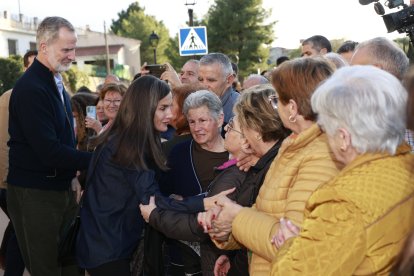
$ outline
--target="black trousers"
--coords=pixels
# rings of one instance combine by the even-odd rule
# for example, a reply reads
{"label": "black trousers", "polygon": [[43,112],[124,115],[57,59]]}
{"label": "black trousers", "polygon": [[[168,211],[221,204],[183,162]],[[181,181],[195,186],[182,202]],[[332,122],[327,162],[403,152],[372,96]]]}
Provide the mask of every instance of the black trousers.
{"label": "black trousers", "polygon": [[115,276],[113,275],[120,276],[129,276],[131,275],[130,268],[130,260],[119,260],[107,263],[106,263],[98,267],[91,269],[87,270],[90,275],[91,276]]}

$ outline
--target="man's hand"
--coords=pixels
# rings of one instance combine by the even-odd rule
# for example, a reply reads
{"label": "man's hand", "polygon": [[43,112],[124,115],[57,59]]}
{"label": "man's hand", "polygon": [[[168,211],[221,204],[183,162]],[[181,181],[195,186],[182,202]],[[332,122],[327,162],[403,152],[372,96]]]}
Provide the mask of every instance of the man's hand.
{"label": "man's hand", "polygon": [[173,89],[182,84],[177,73],[174,69],[169,63],[165,63],[166,67],[166,71],[165,71],[161,74],[160,79],[163,80],[167,81]]}
{"label": "man's hand", "polygon": [[140,70],[141,72],[141,76],[148,75],[150,74],[150,71],[145,68],[147,66],[147,62],[143,62],[145,63],[141,66]]}
{"label": "man's hand", "polygon": [[82,193],[82,189],[80,184],[77,178],[78,177],[76,177],[72,179],[71,184],[72,191],[74,192],[76,201],[79,204],[81,197]]}
{"label": "man's hand", "polygon": [[155,203],[155,198],[156,197],[152,196],[150,198],[149,204],[147,205],[140,204],[139,207],[142,215],[144,219],[147,223],[149,222],[149,218],[153,210],[157,207]]}

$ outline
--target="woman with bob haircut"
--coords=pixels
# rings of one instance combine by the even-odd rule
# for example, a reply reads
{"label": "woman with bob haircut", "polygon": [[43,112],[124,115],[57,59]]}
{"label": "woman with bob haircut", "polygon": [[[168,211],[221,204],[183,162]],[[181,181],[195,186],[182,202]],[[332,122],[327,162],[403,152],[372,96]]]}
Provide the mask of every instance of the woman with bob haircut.
{"label": "woman with bob haircut", "polygon": [[281,226],[282,238],[282,247],[274,260],[272,275],[389,275],[394,261],[414,223],[414,209],[413,156],[410,152],[410,147],[405,141],[407,93],[397,78],[387,72],[372,66],[353,66],[340,69],[316,90],[312,98],[312,108],[318,115],[318,123],[328,136],[329,145],[335,156],[345,167],[337,176],[317,190],[310,198],[306,207],[306,217],[297,236],[291,231],[292,227]]}
{"label": "woman with bob haircut", "polygon": [[[224,249],[231,249],[239,247],[239,242],[253,253],[249,269],[251,275],[270,275],[271,263],[277,254],[277,250],[269,241],[279,227],[279,218],[288,217],[300,226],[302,222],[306,203],[311,194],[321,185],[335,176],[338,172],[337,164],[332,160],[332,153],[327,144],[327,137],[320,129],[316,123],[316,115],[312,110],[310,103],[311,96],[318,85],[330,77],[334,71],[333,65],[324,58],[302,58],[286,61],[274,70],[272,74],[272,83],[278,95],[269,98],[268,104],[276,108],[284,126],[292,131],[291,135],[284,140],[277,156],[273,161],[271,165],[252,208],[243,207],[233,202],[226,197],[221,197],[217,203],[218,207],[211,210],[216,210],[215,219],[211,220],[212,215],[208,215],[203,223],[213,229],[210,236],[216,241],[216,245]],[[220,236],[227,236],[232,233],[224,242]],[[263,139],[263,136],[255,136],[257,140]],[[218,230],[222,234],[216,234]]]}
{"label": "woman with bob haircut", "polygon": [[[91,276],[115,275],[130,276],[130,259],[139,242],[145,222],[140,214],[138,207],[140,203],[148,203],[151,195],[159,195],[156,174],[167,169],[161,146],[160,132],[166,130],[171,118],[171,110],[172,98],[168,84],[152,76],[144,76],[134,81],[128,89],[111,126],[104,133],[97,137],[97,147],[94,153],[88,172],[84,197],[80,212],[81,224],[77,242],[77,259],[80,267],[85,268]],[[193,210],[197,207],[187,201],[179,201],[157,196],[157,204],[167,209],[169,208],[180,211]]]}

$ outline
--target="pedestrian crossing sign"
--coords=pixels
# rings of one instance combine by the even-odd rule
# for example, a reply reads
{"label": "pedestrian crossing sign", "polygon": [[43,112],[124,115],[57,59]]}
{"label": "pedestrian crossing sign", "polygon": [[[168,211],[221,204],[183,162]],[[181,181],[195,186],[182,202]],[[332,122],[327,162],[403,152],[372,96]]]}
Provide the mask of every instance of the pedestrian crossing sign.
{"label": "pedestrian crossing sign", "polygon": [[199,26],[197,27],[193,27],[181,28],[179,32],[180,56],[200,55],[204,55],[208,53],[207,37],[206,26]]}

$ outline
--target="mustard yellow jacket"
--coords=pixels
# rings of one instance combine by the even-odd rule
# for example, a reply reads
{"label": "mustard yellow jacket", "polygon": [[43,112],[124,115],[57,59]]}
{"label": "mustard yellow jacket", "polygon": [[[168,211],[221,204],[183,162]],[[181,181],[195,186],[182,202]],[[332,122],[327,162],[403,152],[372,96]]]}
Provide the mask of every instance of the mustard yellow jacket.
{"label": "mustard yellow jacket", "polygon": [[287,217],[297,224],[301,225],[306,202],[312,193],[322,184],[334,177],[338,172],[337,166],[333,160],[327,141],[326,135],[320,131],[319,126],[315,124],[295,137],[291,136],[285,139],[276,158],[271,165],[260,190],[255,205],[251,208],[245,208],[237,215],[232,224],[232,235],[228,242],[217,245],[228,249],[237,248],[236,240],[253,252],[249,270],[251,275],[270,275],[271,263],[275,258],[278,251],[269,241],[278,229],[280,217]]}
{"label": "mustard yellow jacket", "polygon": [[400,250],[404,240],[413,225],[414,211],[414,195],[413,155],[409,153],[410,147],[405,144],[399,148],[395,157],[388,154],[365,154],[358,157],[344,168],[340,174],[313,194],[307,205],[305,214],[306,218],[302,225],[302,229],[298,237],[290,239],[281,249],[272,267],[272,275],[340,275],[388,275],[394,258]]}

